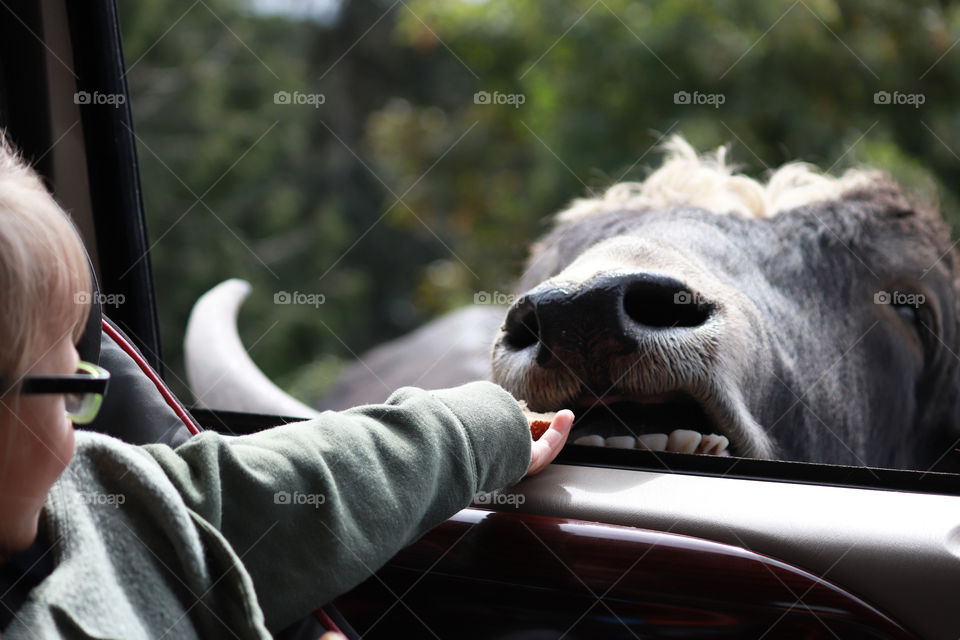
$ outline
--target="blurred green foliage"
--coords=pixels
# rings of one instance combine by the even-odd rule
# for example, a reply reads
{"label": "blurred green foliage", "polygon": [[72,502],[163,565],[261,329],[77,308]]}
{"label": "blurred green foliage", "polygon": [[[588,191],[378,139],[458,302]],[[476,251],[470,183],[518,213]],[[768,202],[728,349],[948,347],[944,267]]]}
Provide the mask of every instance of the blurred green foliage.
{"label": "blurred green foliage", "polygon": [[[789,0],[758,3],[747,0],[644,2],[621,0],[410,0],[403,2],[344,0],[328,21],[313,21],[253,12],[248,4],[219,0],[195,2],[119,0],[159,300],[165,355],[173,384],[184,392],[180,341],[195,298],[224,278],[243,277],[255,286],[241,317],[241,335],[264,372],[309,401],[317,400],[340,366],[370,346],[405,332],[437,314],[470,302],[477,291],[507,291],[520,271],[529,243],[547,228],[547,216],[569,200],[622,179],[639,179],[659,159],[654,147],[665,133],[682,133],[700,150],[727,143],[746,173],[759,174],[788,160],[808,160],[834,172],[860,163],[881,166],[909,185],[936,194],[952,217],[960,194],[960,53],[960,12],[952,2]],[[273,304],[280,291],[324,294],[320,306]],[[323,94],[324,104],[276,104],[275,93]],[[491,104],[474,98],[478,91],[492,95]]]}

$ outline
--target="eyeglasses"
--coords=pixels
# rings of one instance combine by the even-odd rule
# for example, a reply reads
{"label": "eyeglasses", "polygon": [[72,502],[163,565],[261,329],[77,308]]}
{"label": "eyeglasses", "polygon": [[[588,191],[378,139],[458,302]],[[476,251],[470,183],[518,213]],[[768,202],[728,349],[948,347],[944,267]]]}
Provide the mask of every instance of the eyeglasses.
{"label": "eyeglasses", "polygon": [[101,406],[103,397],[106,392],[110,376],[108,371],[96,365],[81,361],[75,374],[69,375],[35,376],[25,376],[22,380],[20,394],[51,394],[60,393],[64,394],[66,414],[76,424],[87,424],[93,421]]}

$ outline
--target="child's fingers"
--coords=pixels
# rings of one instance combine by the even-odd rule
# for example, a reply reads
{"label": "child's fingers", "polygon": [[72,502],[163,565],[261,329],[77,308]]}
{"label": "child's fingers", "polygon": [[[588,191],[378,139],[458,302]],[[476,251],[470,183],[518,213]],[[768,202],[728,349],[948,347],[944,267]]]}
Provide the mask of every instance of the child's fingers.
{"label": "child's fingers", "polygon": [[568,410],[562,410],[556,414],[546,432],[537,440],[532,442],[531,461],[526,475],[533,475],[539,472],[554,460],[568,438],[574,417],[573,413]]}
{"label": "child's fingers", "polygon": [[543,435],[537,443],[548,451],[552,451],[554,456],[558,453],[565,443],[571,429],[574,418],[572,411],[564,409],[558,412],[552,421],[549,428]]}

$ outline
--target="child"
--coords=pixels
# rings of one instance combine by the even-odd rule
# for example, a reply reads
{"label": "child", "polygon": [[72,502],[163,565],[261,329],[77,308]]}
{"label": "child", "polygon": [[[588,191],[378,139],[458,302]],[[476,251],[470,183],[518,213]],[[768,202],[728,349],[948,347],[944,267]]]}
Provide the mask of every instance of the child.
{"label": "child", "polygon": [[539,441],[531,442],[528,422],[517,402],[499,386],[480,382],[434,393],[405,387],[381,405],[361,407],[239,438],[203,432],[175,450],[163,445],[133,446],[100,434],[74,431],[66,411],[77,421],[89,419],[102,370],[85,366],[85,375],[63,378],[78,371],[76,344],[88,307],[77,303],[90,288],[87,262],[76,231],[45,190],[37,176],[16,157],[0,136],[0,445],[0,575],[7,586],[0,617],[4,640],[25,637],[210,638],[215,637],[266,638],[362,581],[402,548],[467,504],[478,493],[508,485],[543,469],[563,446],[574,416],[560,411]]}

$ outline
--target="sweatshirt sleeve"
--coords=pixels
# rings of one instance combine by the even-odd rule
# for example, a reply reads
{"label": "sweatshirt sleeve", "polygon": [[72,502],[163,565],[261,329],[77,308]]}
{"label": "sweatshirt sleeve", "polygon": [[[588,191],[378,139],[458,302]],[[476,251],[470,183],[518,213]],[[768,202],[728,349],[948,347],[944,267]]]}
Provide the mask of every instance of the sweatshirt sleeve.
{"label": "sweatshirt sleeve", "polygon": [[471,502],[477,492],[494,490],[521,480],[530,462],[531,442],[527,421],[514,398],[493,383],[478,382],[451,389],[429,392],[413,388],[398,389],[383,405],[369,405],[341,412],[324,412],[320,417],[237,438],[204,432],[174,450],[159,444],[143,448],[156,459],[182,495],[188,507],[223,533],[250,573],[269,628],[276,631],[361,582],[405,546]]}

